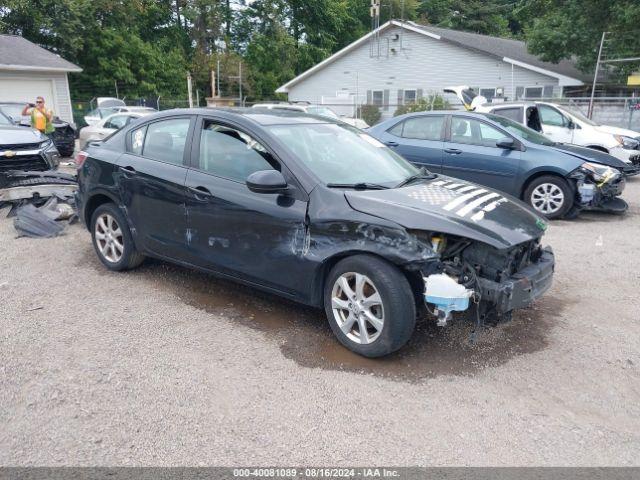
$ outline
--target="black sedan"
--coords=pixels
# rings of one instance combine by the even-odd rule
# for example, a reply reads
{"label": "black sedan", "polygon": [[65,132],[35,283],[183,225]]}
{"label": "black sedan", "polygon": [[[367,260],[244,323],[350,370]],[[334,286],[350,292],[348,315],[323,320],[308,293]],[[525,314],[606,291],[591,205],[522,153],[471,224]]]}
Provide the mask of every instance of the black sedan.
{"label": "black sedan", "polygon": [[443,327],[455,311],[471,310],[472,318],[507,315],[543,294],[551,285],[554,263],[552,251],[540,244],[547,223],[518,200],[471,183],[422,172],[367,134],[340,122],[300,113],[282,111],[190,109],[156,113],[120,130],[104,142],[94,143],[78,154],[79,173],[78,214],[92,234],[94,248],[101,262],[112,271],[137,267],[147,255],[210,272],[306,304],[324,308],[333,332],[346,347],[368,357],[382,356],[402,347],[413,333],[417,313],[425,303]]}

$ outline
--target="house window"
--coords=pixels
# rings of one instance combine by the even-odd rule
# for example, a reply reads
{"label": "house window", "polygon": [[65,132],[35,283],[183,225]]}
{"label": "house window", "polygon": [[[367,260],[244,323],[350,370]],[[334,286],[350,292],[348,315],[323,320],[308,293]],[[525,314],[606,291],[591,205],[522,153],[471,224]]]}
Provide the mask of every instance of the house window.
{"label": "house window", "polygon": [[525,87],[525,98],[542,98],[543,96],[543,87],[539,86],[541,87]]}
{"label": "house window", "polygon": [[381,90],[375,90],[373,91],[372,92],[372,101],[373,105],[380,106],[384,105],[383,104],[384,92]]}
{"label": "house window", "polygon": [[404,96],[403,101],[404,99],[404,104],[412,104],[416,102],[417,96],[417,90],[413,89],[415,90],[404,90]]}

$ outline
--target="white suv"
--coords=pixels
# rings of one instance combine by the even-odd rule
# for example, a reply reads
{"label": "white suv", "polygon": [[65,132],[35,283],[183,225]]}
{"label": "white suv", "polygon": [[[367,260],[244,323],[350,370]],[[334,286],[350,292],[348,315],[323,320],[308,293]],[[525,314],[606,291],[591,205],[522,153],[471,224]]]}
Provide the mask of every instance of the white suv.
{"label": "white suv", "polygon": [[640,166],[640,133],[625,129],[606,125],[600,125],[586,117],[577,109],[571,107],[545,102],[536,102],[538,108],[544,134],[556,142],[568,143],[601,150],[612,155],[625,162]]}

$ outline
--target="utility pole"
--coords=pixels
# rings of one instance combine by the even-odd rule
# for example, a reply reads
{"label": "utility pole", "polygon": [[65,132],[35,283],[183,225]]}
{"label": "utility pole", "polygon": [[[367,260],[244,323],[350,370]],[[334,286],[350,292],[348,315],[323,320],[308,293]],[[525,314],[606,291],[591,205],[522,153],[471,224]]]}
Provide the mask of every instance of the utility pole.
{"label": "utility pole", "polygon": [[606,34],[608,32],[603,32],[602,35],[595,69],[593,82],[588,111],[588,118],[592,119],[593,111],[593,106],[596,86],[602,52]]}
{"label": "utility pole", "polygon": [[217,89],[216,89],[218,96],[221,96],[220,85],[220,60],[218,57],[217,62]]}
{"label": "utility pole", "polygon": [[118,89],[117,80],[114,80],[115,89],[116,97],[117,98],[119,98]]}
{"label": "utility pole", "polygon": [[193,108],[193,100],[192,81],[192,77],[190,72],[187,72],[187,78],[188,98],[189,108]]}

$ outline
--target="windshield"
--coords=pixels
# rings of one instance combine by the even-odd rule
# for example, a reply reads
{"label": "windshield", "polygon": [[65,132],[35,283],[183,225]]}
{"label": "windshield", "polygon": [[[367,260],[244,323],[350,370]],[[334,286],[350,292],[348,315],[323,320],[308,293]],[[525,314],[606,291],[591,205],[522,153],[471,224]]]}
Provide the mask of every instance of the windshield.
{"label": "windshield", "polygon": [[0,104],[0,110],[5,114],[11,117],[16,121],[20,120],[22,116],[22,112],[23,106],[12,104]]}
{"label": "windshield", "polygon": [[577,108],[573,107],[556,105],[556,107],[568,114],[573,116],[577,118],[578,120],[583,122],[591,126],[599,126],[599,124],[590,119],[586,116]]}
{"label": "windshield", "polygon": [[270,131],[325,184],[345,184],[368,183],[392,187],[409,177],[421,173],[418,169],[369,135],[349,125],[325,124],[296,124],[294,125],[278,125],[269,127]]}
{"label": "windshield", "polygon": [[497,123],[510,133],[517,137],[536,144],[550,146],[554,145],[554,142],[536,131],[505,117],[492,114],[485,114],[486,117]]}
{"label": "windshield", "polygon": [[4,114],[0,111],[0,125],[13,125],[12,121]]}
{"label": "windshield", "polygon": [[334,119],[339,119],[339,116],[331,109],[327,107],[321,107],[315,106],[317,107],[310,107],[307,109],[307,113],[314,114]]}

